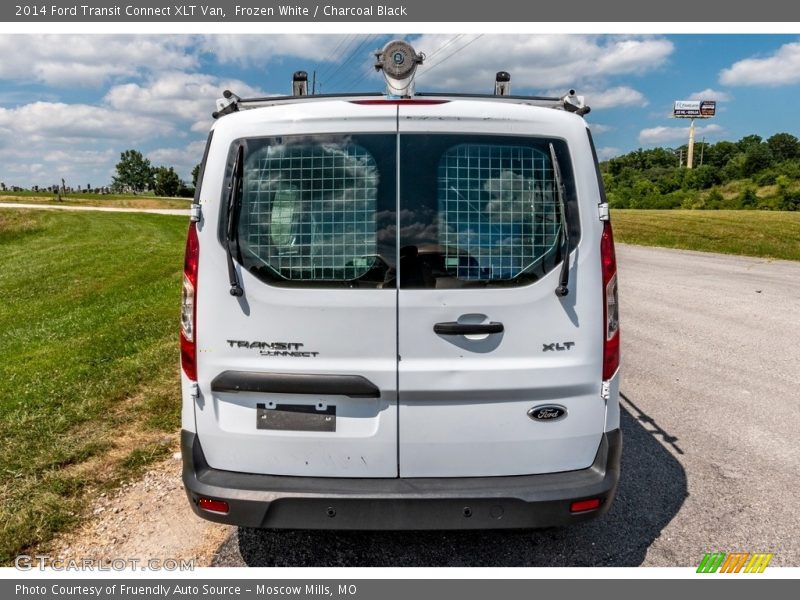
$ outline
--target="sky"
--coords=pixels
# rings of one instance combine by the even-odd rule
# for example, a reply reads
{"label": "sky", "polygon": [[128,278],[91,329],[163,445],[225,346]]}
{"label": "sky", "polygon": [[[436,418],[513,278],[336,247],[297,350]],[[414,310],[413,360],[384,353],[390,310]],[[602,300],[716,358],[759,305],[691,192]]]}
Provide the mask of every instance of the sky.
{"label": "sky", "polygon": [[800,137],[800,122],[794,102],[800,97],[800,35],[632,35],[457,34],[393,36],[380,34],[204,35],[0,35],[0,181],[9,186],[55,185],[63,177],[69,187],[109,185],[121,152],[133,148],[141,151],[155,165],[174,166],[185,181],[201,158],[216,99],[227,88],[243,97],[290,94],[292,73],[300,69],[316,75],[317,92],[383,91],[382,77],[373,70],[373,51],[395,37],[402,37],[428,56],[417,74],[417,91],[492,93],[495,71],[506,70],[512,74],[512,94],[562,94],[574,87],[592,108],[588,117],[601,160],[642,147],[676,147],[687,142],[689,121],[671,118],[673,100],[704,99],[717,101],[717,117],[697,122],[697,141],[736,140],[751,133],[767,137],[782,130]]}

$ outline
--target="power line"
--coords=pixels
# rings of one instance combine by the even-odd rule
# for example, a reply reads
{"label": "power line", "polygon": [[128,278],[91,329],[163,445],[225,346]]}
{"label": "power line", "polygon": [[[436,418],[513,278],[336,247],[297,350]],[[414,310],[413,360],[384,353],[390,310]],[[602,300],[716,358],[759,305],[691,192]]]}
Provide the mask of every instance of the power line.
{"label": "power line", "polygon": [[342,36],[339,42],[331,53],[331,58],[325,63],[327,63],[324,68],[318,70],[318,77],[320,80],[328,74],[333,67],[337,64],[340,57],[339,50],[342,49],[346,42],[349,44],[355,38],[355,34],[347,34]]}
{"label": "power line", "polygon": [[[346,84],[345,89],[353,89],[374,72],[374,65],[371,60],[368,66],[359,73],[358,71]],[[369,44],[375,42],[380,36],[380,34],[374,34],[370,36]]]}
{"label": "power line", "polygon": [[[335,76],[356,57],[369,40],[369,36],[356,46],[354,50],[352,50],[346,60],[342,61],[339,65],[328,77],[326,84],[330,87],[335,87],[334,84],[336,81]],[[339,79],[341,81],[341,75]]]}
{"label": "power line", "polygon": [[420,73],[420,76],[425,75],[429,73],[434,69],[442,64],[481,38],[485,34],[479,34],[479,35],[457,49],[439,61],[425,69],[425,71]]}
{"label": "power line", "polygon": [[323,81],[327,87],[330,79],[341,67],[345,58],[349,55],[351,51],[358,42],[359,36],[356,34],[347,35],[349,38],[343,46],[340,52],[333,56],[329,64],[329,68],[317,79],[321,89]]}
{"label": "power line", "polygon": [[426,57],[427,60],[430,60],[442,51],[460,38],[464,36],[464,34],[459,34],[452,37],[448,40],[439,46],[438,48],[428,55]]}

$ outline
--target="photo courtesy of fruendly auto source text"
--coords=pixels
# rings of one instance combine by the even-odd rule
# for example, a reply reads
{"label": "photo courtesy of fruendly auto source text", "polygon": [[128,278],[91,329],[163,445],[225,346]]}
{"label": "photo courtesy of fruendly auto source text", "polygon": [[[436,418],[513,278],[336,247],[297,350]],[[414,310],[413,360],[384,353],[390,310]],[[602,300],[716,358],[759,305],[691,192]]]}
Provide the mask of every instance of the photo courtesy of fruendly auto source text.
{"label": "photo courtesy of fruendly auto source text", "polygon": [[368,600],[604,595],[669,598],[694,592],[788,597],[800,573],[800,520],[793,495],[800,487],[800,165],[800,9],[774,0],[745,4],[606,2],[421,2],[222,0],[191,4],[143,0],[50,0],[0,5],[0,574],[0,596],[18,600],[334,598]]}

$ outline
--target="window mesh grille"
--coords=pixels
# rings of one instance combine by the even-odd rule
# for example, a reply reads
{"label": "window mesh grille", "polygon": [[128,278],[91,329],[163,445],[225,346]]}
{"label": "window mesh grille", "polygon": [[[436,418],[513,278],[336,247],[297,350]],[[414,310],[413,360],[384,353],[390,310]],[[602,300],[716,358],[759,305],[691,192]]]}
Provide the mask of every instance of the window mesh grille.
{"label": "window mesh grille", "polygon": [[441,222],[440,237],[447,271],[458,278],[490,280],[512,279],[541,260],[554,246],[560,236],[560,215],[557,197],[554,191],[553,174],[550,156],[537,149],[523,146],[476,144],[461,144],[450,149],[442,156],[438,168],[438,203]]}
{"label": "window mesh grille", "polygon": [[378,173],[374,159],[366,149],[355,144],[320,143],[312,144],[271,145],[260,148],[248,157],[244,171],[243,194],[243,214],[240,220],[240,241],[243,251],[248,250],[280,276],[289,280],[324,281],[347,281],[362,277],[376,260],[376,212]]}

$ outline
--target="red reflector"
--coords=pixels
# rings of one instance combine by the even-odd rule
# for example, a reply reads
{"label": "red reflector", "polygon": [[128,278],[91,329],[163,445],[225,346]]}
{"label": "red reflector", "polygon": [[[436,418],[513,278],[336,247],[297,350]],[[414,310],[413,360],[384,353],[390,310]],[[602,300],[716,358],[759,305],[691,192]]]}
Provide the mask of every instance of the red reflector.
{"label": "red reflector", "polygon": [[229,511],[229,507],[227,502],[225,501],[206,498],[199,498],[198,503],[198,507],[206,511],[227,514]]}
{"label": "red reflector", "polygon": [[361,105],[437,105],[446,103],[450,100],[424,99],[369,99],[367,100],[352,100],[351,103]]}
{"label": "red reflector", "polygon": [[570,513],[576,513],[594,510],[600,507],[601,501],[598,497],[591,499],[573,502],[570,506]]}

